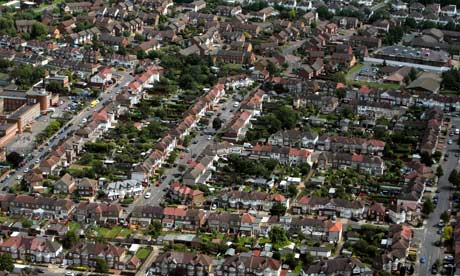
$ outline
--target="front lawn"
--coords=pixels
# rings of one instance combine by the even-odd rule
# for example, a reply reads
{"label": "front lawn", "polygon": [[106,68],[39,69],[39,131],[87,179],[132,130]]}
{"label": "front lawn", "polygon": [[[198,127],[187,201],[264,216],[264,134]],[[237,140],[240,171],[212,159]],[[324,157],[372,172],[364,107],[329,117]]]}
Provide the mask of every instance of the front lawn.
{"label": "front lawn", "polygon": [[151,251],[149,249],[145,248],[140,248],[136,253],[136,255],[138,258],[143,260],[147,258],[149,255]]}

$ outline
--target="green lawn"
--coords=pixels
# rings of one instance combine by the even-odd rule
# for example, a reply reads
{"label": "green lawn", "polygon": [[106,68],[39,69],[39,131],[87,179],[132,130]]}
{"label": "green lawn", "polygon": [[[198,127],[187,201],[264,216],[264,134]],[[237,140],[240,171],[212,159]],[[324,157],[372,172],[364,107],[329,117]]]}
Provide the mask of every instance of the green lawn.
{"label": "green lawn", "polygon": [[360,69],[362,68],[363,64],[357,64],[351,68],[348,72],[346,78],[347,80],[350,79],[350,75],[355,73],[356,72]]}
{"label": "green lawn", "polygon": [[81,225],[79,223],[75,222],[69,222],[69,231],[76,231],[80,229],[81,227]]}
{"label": "green lawn", "polygon": [[349,84],[356,85],[360,85],[360,86],[364,85],[369,87],[372,88],[392,89],[399,89],[401,86],[397,84],[389,83],[370,82],[350,80],[346,82]]}
{"label": "green lawn", "polygon": [[149,255],[151,251],[149,249],[145,248],[141,248],[136,252],[136,256],[140,259],[146,259]]}
{"label": "green lawn", "polygon": [[96,232],[98,237],[100,237],[108,239],[112,239],[118,237],[119,237],[125,238],[132,233],[132,230],[118,226],[116,226],[110,229],[106,228],[96,228]]}

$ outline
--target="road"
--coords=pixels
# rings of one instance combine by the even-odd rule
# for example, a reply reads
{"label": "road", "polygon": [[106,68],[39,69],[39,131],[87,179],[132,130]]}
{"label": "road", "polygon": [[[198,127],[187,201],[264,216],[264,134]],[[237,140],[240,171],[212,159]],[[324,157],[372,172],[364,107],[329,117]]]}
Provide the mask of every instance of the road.
{"label": "road", "polygon": [[[439,193],[438,194],[438,203],[434,211],[425,222],[426,223],[422,229],[416,229],[414,232],[414,238],[415,242],[419,243],[419,258],[423,256],[427,258],[426,264],[420,264],[419,260],[417,260],[416,272],[415,275],[429,275],[431,274],[430,270],[433,263],[438,259],[443,259],[443,248],[435,246],[435,242],[439,240],[441,235],[437,234],[438,227],[435,225],[439,223],[441,213],[448,210],[450,207],[450,191],[451,185],[448,181],[449,175],[453,169],[459,166],[459,158],[454,155],[460,152],[460,150],[456,140],[450,145],[446,145],[446,150],[449,154],[448,160],[440,162],[444,171],[444,175],[439,179],[438,186]],[[452,125],[460,126],[460,118],[452,118]]]}
{"label": "road", "polygon": [[123,86],[132,81],[133,77],[126,72],[119,71],[114,74],[118,77],[118,85],[108,88],[100,97],[99,103],[94,107],[88,107],[84,109],[76,115],[63,126],[63,128],[52,136],[46,141],[44,143],[28,154],[26,154],[25,165],[17,169],[16,172],[1,186],[12,186],[17,180],[17,176],[23,175],[25,170],[34,165],[39,163],[45,156],[45,153],[50,152],[63,141],[74,132],[81,128],[79,125],[84,118],[90,117],[95,110],[99,110],[106,103],[114,100],[116,93],[121,90]]}
{"label": "road", "polygon": [[183,158],[177,158],[174,167],[166,169],[164,176],[165,178],[161,181],[160,186],[151,185],[149,188],[145,189],[144,194],[148,192],[152,195],[147,199],[143,196],[138,198],[124,210],[127,215],[132,211],[135,206],[149,205],[158,206],[166,193],[170,183],[176,179],[173,175],[185,173],[179,171],[178,166],[183,165],[188,166],[187,162],[192,159],[193,160],[202,153],[205,148],[209,145],[216,142],[214,135],[205,135],[210,131],[214,131],[212,128],[212,122],[215,117],[219,115],[223,122],[222,124],[225,125],[230,121],[237,110],[233,105],[237,102],[231,98],[233,97],[228,96],[228,100],[220,106],[220,107],[209,120],[209,125],[204,130],[198,131],[198,133],[189,146],[188,145],[189,152],[184,154]]}

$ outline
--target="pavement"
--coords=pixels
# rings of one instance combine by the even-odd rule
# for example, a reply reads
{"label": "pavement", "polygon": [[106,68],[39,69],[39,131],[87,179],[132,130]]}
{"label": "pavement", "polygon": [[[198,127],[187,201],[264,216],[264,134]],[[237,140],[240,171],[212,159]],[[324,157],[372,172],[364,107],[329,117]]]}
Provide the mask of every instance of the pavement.
{"label": "pavement", "polygon": [[[444,175],[439,180],[437,187],[439,191],[438,196],[438,203],[434,211],[425,222],[423,228],[414,230],[414,243],[419,243],[419,252],[417,262],[415,275],[430,275],[431,265],[438,259],[443,259],[444,248],[435,246],[436,241],[439,241],[440,237],[437,233],[438,227],[436,227],[440,220],[441,213],[448,210],[450,207],[450,190],[452,186],[448,180],[449,175],[454,168],[459,167],[460,159],[454,155],[456,153],[460,153],[460,149],[456,138],[451,145],[446,145],[446,150],[449,154],[448,161],[440,161],[444,171]],[[460,118],[452,118],[452,124],[458,127],[460,126]],[[426,263],[422,265],[419,261],[422,256],[426,257]]]}
{"label": "pavement", "polygon": [[3,183],[2,188],[5,186],[11,186],[16,183],[18,175],[23,175],[25,169],[40,163],[46,156],[50,152],[69,136],[74,132],[81,128],[80,124],[83,119],[91,116],[93,112],[100,109],[106,103],[114,101],[117,92],[121,90],[124,85],[132,81],[133,77],[129,73],[122,71],[118,71],[114,74],[118,79],[118,85],[110,87],[100,96],[100,100],[95,107],[88,107],[84,109],[65,124],[61,130],[56,133],[41,145],[32,150],[32,149],[25,153],[26,158],[25,161],[25,165],[17,169],[8,180]]}

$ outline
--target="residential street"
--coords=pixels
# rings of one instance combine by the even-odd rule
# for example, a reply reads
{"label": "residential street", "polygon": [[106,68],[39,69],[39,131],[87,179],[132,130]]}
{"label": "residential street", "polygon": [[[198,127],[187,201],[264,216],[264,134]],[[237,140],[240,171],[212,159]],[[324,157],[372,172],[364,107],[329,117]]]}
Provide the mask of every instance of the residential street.
{"label": "residential street", "polygon": [[[416,271],[415,275],[430,275],[431,266],[438,258],[443,259],[443,249],[434,245],[440,238],[440,234],[437,234],[438,227],[436,226],[439,222],[441,213],[449,209],[450,207],[450,203],[449,198],[451,185],[448,181],[449,174],[454,168],[458,167],[459,162],[459,158],[454,155],[460,151],[455,138],[452,145],[446,145],[446,150],[449,154],[448,161],[441,161],[441,165],[444,170],[444,174],[440,179],[437,187],[440,192],[438,194],[438,203],[434,211],[426,221],[424,228],[415,230],[414,239],[414,243],[419,244],[419,253],[417,261]],[[452,124],[458,126],[460,125],[460,118],[452,118]],[[421,264],[419,261],[422,256],[426,257],[427,260],[425,264]]]}
{"label": "residential street", "polygon": [[17,169],[16,172],[1,186],[12,186],[17,180],[17,175],[23,175],[25,169],[30,167],[32,165],[37,164],[37,158],[40,162],[45,157],[45,153],[49,152],[71,133],[81,128],[79,125],[82,120],[92,115],[95,110],[99,110],[103,105],[113,100],[116,92],[120,91],[123,86],[132,81],[133,77],[126,72],[119,71],[114,74],[119,77],[118,82],[119,85],[108,88],[105,92],[101,94],[99,103],[94,107],[88,106],[70,120],[60,131],[56,133],[40,146],[35,149],[31,154],[25,156],[32,156],[32,158],[28,159],[25,165]]}
{"label": "residential street", "polygon": [[[158,187],[153,184],[147,189],[143,193],[150,192],[151,196],[148,200],[142,196],[137,199],[125,209],[126,213],[130,213],[135,206],[150,205],[158,206],[166,193],[166,188],[168,188],[170,183],[175,179],[174,174],[182,174],[185,172],[179,172],[178,167],[180,165],[188,166],[187,162],[190,160],[195,160],[207,146],[215,142],[214,139],[208,140],[210,135],[202,134],[210,131],[214,131],[212,127],[212,122],[219,112],[224,126],[230,122],[237,109],[232,106],[236,103],[230,96],[229,99],[224,103],[222,105],[209,120],[210,123],[206,129],[198,132],[197,136],[193,139],[192,143],[188,146],[189,152],[184,154],[184,158],[177,158],[175,166],[166,170],[164,175],[166,177]],[[191,157],[196,155],[196,158]],[[224,106],[226,110],[223,110]]]}

